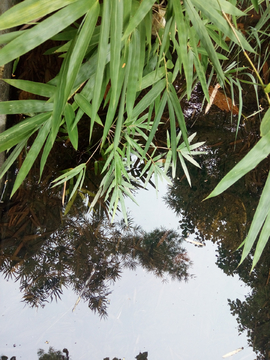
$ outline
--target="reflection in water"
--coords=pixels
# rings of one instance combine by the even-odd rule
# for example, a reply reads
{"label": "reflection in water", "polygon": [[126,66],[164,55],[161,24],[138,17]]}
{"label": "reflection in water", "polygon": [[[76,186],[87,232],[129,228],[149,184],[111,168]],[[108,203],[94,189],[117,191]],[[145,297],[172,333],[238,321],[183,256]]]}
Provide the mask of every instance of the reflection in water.
{"label": "reflection in water", "polygon": [[[73,289],[79,297],[88,302],[88,307],[102,316],[106,316],[108,303],[107,299],[110,292],[110,284],[120,277],[123,268],[136,269],[136,265],[141,265],[147,270],[164,279],[169,276],[173,279],[186,281],[189,277],[188,272],[190,261],[185,250],[181,245],[183,239],[175,231],[159,229],[147,233],[137,226],[133,226],[131,219],[128,226],[123,222],[111,224],[107,218],[98,216],[86,217],[67,216],[63,218],[57,229],[41,226],[38,215],[31,210],[31,206],[25,206],[24,197],[20,207],[16,202],[16,212],[12,211],[13,207],[9,209],[1,224],[2,233],[8,234],[1,241],[0,271],[4,273],[6,278],[13,277],[20,282],[20,288],[25,302],[32,306],[43,306],[50,300],[60,298],[64,287]],[[10,228],[15,216],[23,220],[17,222],[17,226],[25,231],[15,230]],[[29,217],[29,213],[34,214],[33,218]],[[52,207],[51,216],[55,216]],[[30,234],[24,233],[29,230]]]}
{"label": "reflection in water", "polygon": [[[68,349],[64,348],[62,352],[58,350],[58,351],[55,350],[51,347],[50,346],[48,353],[44,353],[46,352],[42,349],[39,349],[37,354],[38,354],[39,357],[38,360],[69,360],[70,358]],[[138,360],[147,360],[148,358],[148,352],[144,352],[142,353],[140,352],[135,358]],[[110,360],[110,359],[111,358],[107,357],[102,360]],[[112,360],[122,360],[115,357]]]}
{"label": "reflection in water", "polygon": [[[270,245],[267,246],[255,270],[250,274],[253,253],[238,267],[241,257],[241,250],[237,250],[247,234],[248,229],[260,196],[261,188],[267,175],[269,166],[266,161],[217,198],[203,201],[209,194],[219,181],[244,155],[248,141],[243,143],[242,139],[235,142],[235,135],[231,132],[231,128],[223,125],[221,131],[216,124],[212,124],[216,130],[211,132],[206,130],[208,139],[206,148],[208,154],[200,160],[201,169],[190,168],[193,185],[190,190],[179,168],[178,178],[174,180],[165,199],[166,203],[181,217],[180,226],[185,237],[192,233],[197,241],[204,243],[209,240],[218,245],[217,265],[228,275],[238,274],[241,280],[253,289],[244,301],[238,300],[228,300],[233,315],[237,316],[239,333],[247,331],[249,344],[257,354],[257,360],[270,359],[270,282]],[[246,127],[241,133],[245,141],[251,135]],[[198,132],[203,137],[203,128],[205,124],[201,123]]]}

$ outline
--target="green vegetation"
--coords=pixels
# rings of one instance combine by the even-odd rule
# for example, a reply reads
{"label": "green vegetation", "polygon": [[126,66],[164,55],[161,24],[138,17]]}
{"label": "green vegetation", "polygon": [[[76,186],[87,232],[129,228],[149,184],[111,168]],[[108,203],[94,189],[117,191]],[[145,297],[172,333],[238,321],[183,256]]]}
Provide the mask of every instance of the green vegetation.
{"label": "green vegetation", "polygon": [[[157,188],[160,177],[169,180],[167,174],[169,170],[175,176],[178,162],[191,182],[186,161],[199,166],[192,156],[203,153],[198,149],[203,143],[191,144],[195,135],[188,135],[178,93],[173,84],[179,76],[184,84],[179,95],[189,99],[195,84],[200,83],[207,101],[211,103],[208,87],[217,84],[230,90],[232,99],[236,88],[239,94],[239,104],[238,127],[241,119],[242,99],[242,88],[241,81],[253,83],[257,97],[259,87],[264,93],[269,107],[269,84],[263,82],[260,74],[263,64],[259,54],[263,43],[268,37],[269,8],[263,1],[253,0],[249,3],[223,0],[216,1],[178,0],[159,1],[151,0],[57,0],[53,1],[35,0],[23,0],[0,17],[0,30],[10,29],[39,20],[29,27],[11,32],[0,36],[0,43],[5,45],[0,51],[0,66],[16,59],[50,39],[60,43],[50,53],[58,53],[63,60],[58,76],[45,84],[16,79],[6,80],[11,85],[41,97],[42,99],[9,101],[0,103],[0,114],[24,114],[26,118],[0,135],[0,151],[10,150],[10,154],[0,171],[2,178],[23,150],[25,158],[16,178],[12,195],[17,191],[29,172],[35,161],[40,159],[40,179],[49,155],[60,133],[64,134],[76,150],[81,140],[78,135],[78,126],[85,113],[89,118],[89,159],[70,168],[53,181],[55,186],[69,182],[69,200],[71,204],[84,185],[86,170],[96,152],[102,154],[102,161],[96,161],[95,168],[103,174],[99,190],[95,193],[89,192],[91,210],[102,196],[109,201],[109,211],[113,218],[120,204],[126,222],[127,218],[124,201],[126,195],[134,200],[132,192],[140,181],[146,186],[153,175]],[[268,109],[261,124],[261,139],[242,161],[225,177],[208,197],[212,197],[221,193],[252,169],[270,153],[270,111]],[[268,239],[270,222],[269,179],[268,179],[245,243],[241,263],[249,253],[260,231],[260,235],[253,261],[253,268],[257,262]],[[250,29],[246,29],[246,36],[236,27],[240,18],[247,17],[252,9],[261,13],[257,24]],[[169,111],[167,143],[161,147],[154,139],[162,121],[165,108]],[[139,177],[134,176],[130,170],[135,162],[141,166]],[[100,116],[105,107],[106,115]],[[93,136],[100,132],[98,140]]]}

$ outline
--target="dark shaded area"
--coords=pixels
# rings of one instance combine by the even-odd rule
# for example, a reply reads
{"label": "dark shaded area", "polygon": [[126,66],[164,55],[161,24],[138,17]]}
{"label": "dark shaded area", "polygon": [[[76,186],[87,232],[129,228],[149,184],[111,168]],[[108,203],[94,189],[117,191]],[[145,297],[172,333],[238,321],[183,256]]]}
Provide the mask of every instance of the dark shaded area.
{"label": "dark shaded area", "polygon": [[[237,138],[235,138],[235,126],[237,118],[221,112],[214,106],[210,111],[210,115],[203,116],[196,112],[190,114],[188,118],[189,127],[192,132],[196,131],[198,135],[196,141],[206,140],[205,150],[206,154],[202,156],[199,161],[201,168],[189,167],[192,184],[190,189],[182,169],[178,169],[177,178],[170,187],[165,202],[182,218],[179,222],[185,237],[194,236],[196,240],[204,243],[209,240],[217,244],[217,264],[227,275],[234,276],[239,275],[240,279],[252,289],[244,301],[228,299],[232,314],[236,316],[239,326],[239,333],[247,331],[249,344],[257,354],[257,360],[270,360],[270,305],[269,301],[270,261],[270,245],[266,247],[259,262],[251,274],[250,273],[254,248],[243,263],[239,266],[242,250],[237,250],[247,235],[261,192],[269,171],[269,159],[267,159],[225,192],[214,199],[204,200],[219,182],[244,156],[248,151],[259,139],[260,116],[255,116],[240,127]],[[194,95],[194,108],[196,111],[196,102],[200,97],[199,87]],[[253,102],[249,104],[252,111]]]}

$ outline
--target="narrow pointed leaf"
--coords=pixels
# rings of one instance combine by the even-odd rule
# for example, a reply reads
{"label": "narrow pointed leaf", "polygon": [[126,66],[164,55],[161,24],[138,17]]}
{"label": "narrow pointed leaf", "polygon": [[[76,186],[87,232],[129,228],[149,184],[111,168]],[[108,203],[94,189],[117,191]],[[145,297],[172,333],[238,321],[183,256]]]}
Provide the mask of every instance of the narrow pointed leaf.
{"label": "narrow pointed leaf", "polygon": [[42,83],[16,79],[3,79],[5,82],[19,89],[30,93],[33,94],[46,97],[52,97],[54,94],[56,89],[55,86],[50,85]]}
{"label": "narrow pointed leaf", "polygon": [[52,111],[53,107],[53,103],[51,103],[41,100],[15,100],[13,101],[4,101],[0,102],[0,114],[23,114],[38,113]]}
{"label": "narrow pointed leaf", "polygon": [[73,125],[75,118],[75,114],[73,110],[71,105],[68,103],[67,102],[64,113],[67,126],[68,134],[71,142],[75,150],[77,150],[78,146],[78,133],[77,126],[73,127]]}
{"label": "narrow pointed leaf", "polygon": [[0,66],[5,64],[17,58],[41,44],[50,38],[64,29],[75,21],[83,15],[89,8],[89,2],[83,0],[79,0],[72,3],[66,7],[60,10],[26,32],[25,32],[20,36],[9,43],[0,50]]}
{"label": "narrow pointed leaf", "polygon": [[102,21],[101,28],[100,38],[98,50],[98,58],[96,74],[95,83],[95,90],[92,102],[92,119],[90,131],[90,139],[92,134],[93,126],[97,113],[98,109],[101,90],[103,79],[104,74],[104,70],[106,62],[108,43],[109,34],[110,26],[110,0],[104,0],[103,3]]}
{"label": "narrow pointed leaf", "polygon": [[[270,176],[268,173],[268,177],[266,182],[258,205],[255,213],[247,236],[244,242],[244,247],[241,258],[240,264],[242,263],[249,253],[259,233],[266,218],[270,211]],[[265,234],[263,234],[262,245],[265,240]],[[269,225],[267,222],[267,228]],[[269,237],[269,232],[268,235]]]}
{"label": "narrow pointed leaf", "polygon": [[130,34],[140,23],[144,18],[148,12],[152,9],[153,4],[155,3],[155,0],[142,0],[139,7],[134,15],[130,20],[128,25],[124,33],[123,38],[124,39],[126,39]]}
{"label": "narrow pointed leaf", "polygon": [[47,137],[51,127],[51,120],[49,119],[41,128],[37,136],[26,157],[20,169],[15,181],[14,186],[12,190],[11,196],[11,198],[20,186],[28,174],[42,147]]}
{"label": "narrow pointed leaf", "polygon": [[10,148],[24,140],[29,138],[32,133],[37,130],[42,124],[48,120],[52,113],[46,113],[44,114],[40,114],[33,117],[28,118],[8,129],[0,134],[0,152],[4,151]]}
{"label": "narrow pointed leaf", "polygon": [[110,67],[111,79],[111,83],[112,93],[110,101],[115,105],[117,98],[118,81],[121,56],[121,38],[122,36],[124,11],[123,6],[123,1],[116,0],[112,0],[112,8],[113,10],[111,18],[111,45],[110,50],[111,56]]}
{"label": "narrow pointed leaf", "polygon": [[74,0],[53,0],[55,1],[47,0],[24,0],[23,2],[19,3],[11,8],[1,15],[0,20],[0,30],[2,30],[15,27],[20,25],[29,23],[30,21],[35,20],[39,18],[49,14],[61,8],[74,2]]}
{"label": "narrow pointed leaf", "polygon": [[158,109],[157,113],[154,120],[154,123],[151,129],[143,154],[143,158],[145,156],[153,139],[156,132],[162,116],[164,111],[165,106],[167,102],[167,91],[165,91],[163,95],[160,103]]}

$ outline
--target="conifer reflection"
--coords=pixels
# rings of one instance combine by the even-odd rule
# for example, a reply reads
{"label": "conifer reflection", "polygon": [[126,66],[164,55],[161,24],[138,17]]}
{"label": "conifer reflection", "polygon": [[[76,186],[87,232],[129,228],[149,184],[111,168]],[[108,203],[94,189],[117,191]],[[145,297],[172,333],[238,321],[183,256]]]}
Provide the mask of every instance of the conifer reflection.
{"label": "conifer reflection", "polygon": [[189,276],[188,271],[190,261],[185,250],[181,245],[182,239],[179,234],[171,230],[159,229],[147,233],[137,226],[133,225],[131,219],[128,226],[123,222],[111,224],[107,218],[95,216],[90,218],[70,216],[63,221],[61,226],[49,236],[40,238],[30,243],[22,242],[19,251],[16,239],[6,247],[2,248],[0,270],[8,277],[13,277],[20,282],[20,288],[23,293],[23,300],[31,306],[44,306],[46,302],[61,297],[64,287],[73,289],[83,300],[88,302],[88,307],[102,316],[107,316],[107,298],[110,293],[110,285],[120,277],[124,267],[134,269],[139,265],[158,276],[164,279],[168,277],[179,280],[187,280]]}

